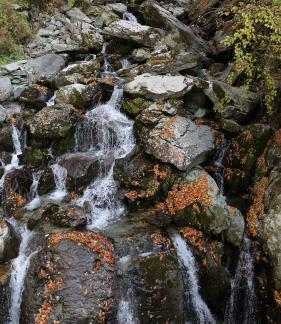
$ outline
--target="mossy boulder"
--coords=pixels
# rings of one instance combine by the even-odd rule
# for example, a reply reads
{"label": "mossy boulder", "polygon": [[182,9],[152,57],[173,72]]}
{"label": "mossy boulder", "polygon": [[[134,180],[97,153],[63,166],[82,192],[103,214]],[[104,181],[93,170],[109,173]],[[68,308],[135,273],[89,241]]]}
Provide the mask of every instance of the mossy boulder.
{"label": "mossy boulder", "polygon": [[145,98],[138,97],[137,98],[131,99],[125,99],[123,102],[123,109],[128,115],[132,117],[136,117],[139,114],[146,108],[150,105],[151,102],[144,99]]}
{"label": "mossy boulder", "polygon": [[39,166],[44,162],[44,152],[39,148],[35,148],[30,147],[26,148],[22,155],[19,157],[21,162],[22,163],[26,165]]}

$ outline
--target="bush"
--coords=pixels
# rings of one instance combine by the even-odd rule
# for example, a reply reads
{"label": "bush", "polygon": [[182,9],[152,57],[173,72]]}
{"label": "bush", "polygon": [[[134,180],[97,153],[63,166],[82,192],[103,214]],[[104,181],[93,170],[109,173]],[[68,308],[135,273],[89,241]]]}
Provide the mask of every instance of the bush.
{"label": "bush", "polygon": [[228,82],[232,85],[238,75],[242,76],[242,84],[245,88],[254,87],[264,100],[267,107],[268,113],[272,112],[273,105],[276,98],[277,94],[273,73],[279,66],[281,62],[281,9],[280,0],[262,0],[258,1],[252,0],[248,0],[233,7],[225,14],[229,15],[234,14],[234,34],[226,37],[223,43],[228,46],[233,46],[234,50],[234,56],[233,60],[230,64],[231,71],[229,75]]}
{"label": "bush", "polygon": [[4,60],[5,56],[9,57],[18,54],[19,56],[21,52],[20,45],[24,42],[29,38],[31,33],[29,25],[26,16],[22,13],[17,12],[14,8],[10,0],[0,0],[0,45],[1,51],[0,60]]}

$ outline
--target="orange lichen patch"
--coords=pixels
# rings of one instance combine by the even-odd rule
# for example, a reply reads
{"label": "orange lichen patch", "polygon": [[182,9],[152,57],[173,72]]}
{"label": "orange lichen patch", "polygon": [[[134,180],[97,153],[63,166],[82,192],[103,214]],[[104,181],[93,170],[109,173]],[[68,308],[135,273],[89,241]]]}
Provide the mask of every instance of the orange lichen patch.
{"label": "orange lichen patch", "polygon": [[166,236],[165,236],[159,231],[156,232],[152,234],[151,235],[152,241],[153,239],[153,244],[159,246],[163,247],[167,247],[167,249],[170,245],[170,239]]}
{"label": "orange lichen patch", "polygon": [[164,122],[164,126],[161,130],[159,134],[159,136],[162,136],[166,138],[173,137],[175,136],[175,135],[174,131],[171,129],[171,125],[174,123],[177,118],[177,116],[174,116],[168,119]]}
{"label": "orange lichen patch", "polygon": [[61,277],[60,279],[54,280],[50,280],[46,282],[44,289],[44,296],[47,296],[53,292],[58,290],[62,288],[64,283],[63,279]]}
{"label": "orange lichen patch", "polygon": [[274,293],[274,299],[276,303],[280,308],[281,306],[281,293],[279,291],[275,290]]}
{"label": "orange lichen patch", "polygon": [[134,201],[138,198],[138,194],[137,191],[130,191],[125,194],[125,195],[130,201]]}
{"label": "orange lichen patch", "polygon": [[35,319],[35,324],[47,324],[48,322],[49,315],[52,309],[52,306],[46,299],[41,306],[41,307],[38,312]]}
{"label": "orange lichen patch", "polygon": [[168,197],[166,202],[168,209],[171,214],[175,214],[179,211],[195,203],[199,203],[208,206],[212,203],[212,199],[208,194],[209,189],[208,182],[208,177],[204,175],[199,177],[194,181],[180,186],[175,184],[172,189],[168,194]]}
{"label": "orange lichen patch", "polygon": [[268,183],[268,179],[267,177],[263,177],[260,181],[257,182],[252,190],[253,203],[249,209],[248,213],[247,214],[247,222],[249,233],[254,237],[255,237],[257,233],[257,229],[258,219],[261,215],[263,215],[265,211],[264,208],[264,199],[265,191],[267,187]]}
{"label": "orange lichen patch", "polygon": [[33,87],[40,91],[44,93],[47,93],[48,92],[48,88],[38,84],[33,84]]}
{"label": "orange lichen patch", "polygon": [[253,140],[253,136],[249,130],[245,130],[247,131],[244,131],[243,136],[244,136],[244,140],[248,141],[248,142]]}
{"label": "orange lichen patch", "polygon": [[0,219],[0,228],[3,228],[7,226],[6,221],[2,219]]}
{"label": "orange lichen patch", "polygon": [[113,250],[113,246],[111,242],[104,236],[100,234],[92,232],[69,231],[65,232],[52,233],[48,236],[48,241],[51,246],[58,244],[63,240],[71,240],[77,243],[77,244],[81,244],[85,246],[99,254],[100,258],[109,264],[114,264]]}
{"label": "orange lichen patch", "polygon": [[99,316],[99,322],[100,324],[104,324],[106,321],[106,313],[107,313],[109,309],[109,305],[108,302],[104,302],[104,303],[101,310],[100,309]]}

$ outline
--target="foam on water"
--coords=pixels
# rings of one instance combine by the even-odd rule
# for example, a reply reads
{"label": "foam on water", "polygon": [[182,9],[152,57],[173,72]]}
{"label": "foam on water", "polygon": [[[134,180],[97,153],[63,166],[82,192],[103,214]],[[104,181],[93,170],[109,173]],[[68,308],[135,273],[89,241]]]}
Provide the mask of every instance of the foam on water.
{"label": "foam on water", "polygon": [[123,19],[126,20],[133,22],[136,22],[137,24],[138,21],[136,17],[130,12],[125,12],[123,15]]}
{"label": "foam on water", "polygon": [[172,233],[171,237],[174,247],[175,245],[177,255],[181,263],[184,270],[184,277],[187,290],[187,296],[193,308],[197,318],[197,323],[203,324],[212,323],[216,323],[207,305],[202,298],[199,291],[199,287],[197,275],[197,269],[194,256],[184,240],[179,233]]}
{"label": "foam on water", "polygon": [[49,195],[48,199],[54,202],[59,202],[67,195],[66,182],[67,174],[67,170],[63,167],[57,163],[53,165],[52,164],[51,168],[53,172],[54,179],[56,187],[56,190],[52,193]]}

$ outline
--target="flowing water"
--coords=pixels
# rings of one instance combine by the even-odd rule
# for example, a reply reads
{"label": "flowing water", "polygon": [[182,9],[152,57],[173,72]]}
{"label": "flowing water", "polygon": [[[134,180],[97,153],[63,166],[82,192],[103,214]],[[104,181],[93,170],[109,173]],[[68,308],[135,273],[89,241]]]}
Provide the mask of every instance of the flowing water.
{"label": "flowing water", "polygon": [[125,69],[129,67],[131,63],[130,62],[127,58],[125,58],[121,60],[122,69]]}
{"label": "flowing water", "polygon": [[53,95],[46,103],[46,105],[47,107],[52,106],[55,104],[55,100],[57,95],[57,91],[55,91]]}
{"label": "flowing water", "polygon": [[67,174],[67,170],[63,167],[57,163],[53,165],[52,164],[51,168],[53,172],[54,179],[56,187],[56,190],[52,193],[49,195],[48,199],[55,202],[59,202],[67,195],[66,182]]}
{"label": "flowing water", "polygon": [[231,284],[231,294],[230,299],[226,308],[225,316],[224,320],[224,324],[241,323],[247,324],[256,323],[256,303],[257,299],[255,291],[254,276],[254,258],[251,244],[251,240],[245,235],[243,240],[241,244],[239,258],[236,270],[234,279]]}
{"label": "flowing water", "polygon": [[38,193],[38,187],[41,174],[39,173],[33,173],[32,176],[33,176],[33,180],[32,184],[30,188],[30,195],[31,201],[24,207],[28,210],[33,210],[40,207],[41,203],[41,201],[40,197]]}
{"label": "flowing water", "polygon": [[228,151],[230,144],[222,134],[221,140],[221,144],[220,148],[216,154],[214,158],[214,166],[216,167],[215,176],[216,181],[219,188],[222,194],[224,193],[224,176],[226,168],[225,167],[223,164],[223,161],[225,156]]}
{"label": "flowing water", "polygon": [[15,127],[17,126],[12,125],[11,128],[12,137],[14,149],[14,153],[12,155],[10,164],[5,165],[5,164],[2,160],[1,163],[4,168],[4,172],[0,180],[0,191],[3,190],[4,185],[5,181],[6,175],[16,169],[20,169],[19,162],[19,157],[22,153],[21,142],[21,135],[20,131]]}
{"label": "flowing water", "polygon": [[174,247],[175,245],[177,255],[184,270],[184,277],[186,293],[188,303],[194,311],[196,319],[196,323],[204,324],[211,323],[216,323],[207,305],[202,298],[199,291],[199,287],[197,275],[197,269],[194,256],[184,240],[179,233],[172,233],[171,237]]}
{"label": "flowing water", "polygon": [[121,215],[124,210],[122,203],[118,198],[118,186],[113,177],[114,160],[125,156],[131,151],[134,146],[133,127],[133,122],[120,112],[120,107],[123,96],[123,89],[116,86],[109,101],[105,104],[99,105],[86,113],[83,122],[77,126],[75,137],[76,141],[76,150],[82,152],[87,152],[94,155],[100,159],[101,165],[98,178],[92,183],[88,187],[84,192],[83,196],[77,201],[78,205],[83,205],[86,201],[90,204],[92,212],[91,224],[89,224],[89,228],[101,228],[107,226],[109,222]]}
{"label": "flowing water", "polygon": [[11,261],[12,271],[10,281],[10,286],[11,296],[10,301],[9,320],[8,324],[18,324],[20,320],[20,310],[22,299],[22,295],[24,287],[24,282],[25,276],[29,266],[30,261],[36,252],[28,252],[28,245],[34,234],[34,232],[29,231],[27,228],[20,225],[13,219],[8,219],[9,222],[20,237],[21,239],[18,256]]}
{"label": "flowing water", "polygon": [[104,61],[103,66],[103,73],[105,76],[113,74],[112,73],[112,68],[107,56],[107,49],[108,43],[105,42],[103,45],[101,53],[103,56]]}

